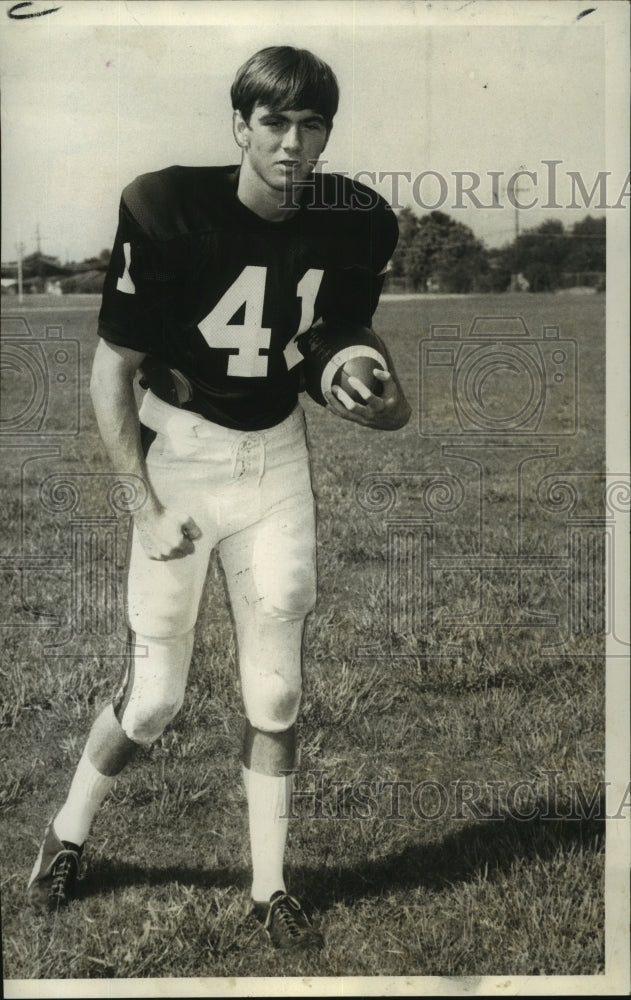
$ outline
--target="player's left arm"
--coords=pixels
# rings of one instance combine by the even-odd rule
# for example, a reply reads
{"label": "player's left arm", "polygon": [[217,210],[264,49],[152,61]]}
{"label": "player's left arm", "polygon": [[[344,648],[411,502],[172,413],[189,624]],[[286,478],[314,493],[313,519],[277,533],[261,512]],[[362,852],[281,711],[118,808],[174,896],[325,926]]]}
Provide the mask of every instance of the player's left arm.
{"label": "player's left arm", "polygon": [[350,376],[349,383],[363,399],[362,403],[355,401],[339,386],[333,386],[332,391],[325,394],[328,407],[335,415],[374,429],[385,430],[396,430],[405,426],[410,419],[411,409],[403,391],[390,354],[380,338],[380,348],[387,363],[387,372],[375,366],[374,377],[383,383],[383,393],[378,396],[373,393],[357,378]]}

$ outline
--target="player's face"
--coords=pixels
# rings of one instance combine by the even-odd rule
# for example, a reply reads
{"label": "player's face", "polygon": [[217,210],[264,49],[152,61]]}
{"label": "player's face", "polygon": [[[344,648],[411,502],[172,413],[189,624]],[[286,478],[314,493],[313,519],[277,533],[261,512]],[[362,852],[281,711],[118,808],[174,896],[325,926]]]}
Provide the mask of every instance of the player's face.
{"label": "player's face", "polygon": [[313,110],[285,111],[273,111],[264,106],[256,105],[247,124],[239,114],[235,122],[235,134],[244,151],[244,162],[255,176],[267,187],[277,191],[287,190],[292,184],[307,179],[327,144],[328,132],[323,116]]}

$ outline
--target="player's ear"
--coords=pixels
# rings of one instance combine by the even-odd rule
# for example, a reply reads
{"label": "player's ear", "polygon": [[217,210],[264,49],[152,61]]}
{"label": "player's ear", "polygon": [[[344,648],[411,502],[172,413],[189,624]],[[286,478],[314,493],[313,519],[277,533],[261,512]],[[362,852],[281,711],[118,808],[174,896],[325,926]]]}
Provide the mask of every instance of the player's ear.
{"label": "player's ear", "polygon": [[249,145],[249,139],[247,134],[249,130],[248,124],[243,117],[241,111],[237,109],[233,113],[233,133],[236,143],[243,149],[247,149]]}

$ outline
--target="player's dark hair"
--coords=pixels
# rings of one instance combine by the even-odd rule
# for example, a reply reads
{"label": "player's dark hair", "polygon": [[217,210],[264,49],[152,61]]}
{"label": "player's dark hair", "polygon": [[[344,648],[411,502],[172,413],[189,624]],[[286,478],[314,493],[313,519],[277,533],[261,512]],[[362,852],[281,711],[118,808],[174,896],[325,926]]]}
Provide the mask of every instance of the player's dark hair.
{"label": "player's dark hair", "polygon": [[273,46],[262,49],[247,60],[238,70],[231,88],[232,109],[239,111],[248,122],[257,103],[276,111],[312,109],[323,116],[329,130],[338,107],[339,97],[338,82],[331,68],[322,60],[309,51],[288,46]]}

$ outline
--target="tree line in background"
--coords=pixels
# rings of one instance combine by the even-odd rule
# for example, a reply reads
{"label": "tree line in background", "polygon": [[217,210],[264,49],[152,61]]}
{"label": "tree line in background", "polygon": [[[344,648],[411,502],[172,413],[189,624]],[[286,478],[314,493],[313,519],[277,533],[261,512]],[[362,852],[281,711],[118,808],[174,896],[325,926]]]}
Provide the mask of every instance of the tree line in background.
{"label": "tree line in background", "polygon": [[[519,234],[512,243],[500,248],[489,248],[466,226],[443,212],[436,210],[420,217],[407,207],[398,214],[400,237],[385,283],[385,291],[433,293],[503,292],[507,290],[552,291],[559,288],[581,286],[604,291],[606,263],[606,219],[588,216],[567,231],[559,220],[548,219],[536,227]],[[101,293],[110,254],[105,248],[99,255],[81,262],[70,262],[62,265],[57,258],[44,255],[39,251],[22,260],[23,290],[27,293],[40,292],[67,293]],[[14,292],[17,287],[17,262],[2,265],[3,292]]]}
{"label": "tree line in background", "polygon": [[71,293],[101,293],[111,252],[107,249],[102,250],[98,257],[91,257],[79,262],[73,261],[62,264],[59,258],[45,254],[39,248],[36,252],[16,260],[1,264],[2,295],[46,293],[60,295]]}
{"label": "tree line in background", "polygon": [[386,291],[467,293],[472,292],[502,292],[507,290],[552,291],[561,287],[583,286],[603,290],[605,286],[606,252],[606,219],[587,217],[567,231],[559,220],[550,219],[518,235],[512,243],[501,248],[487,248],[470,228],[440,211],[433,211],[420,217],[407,207],[398,214],[400,237],[387,278]]}

